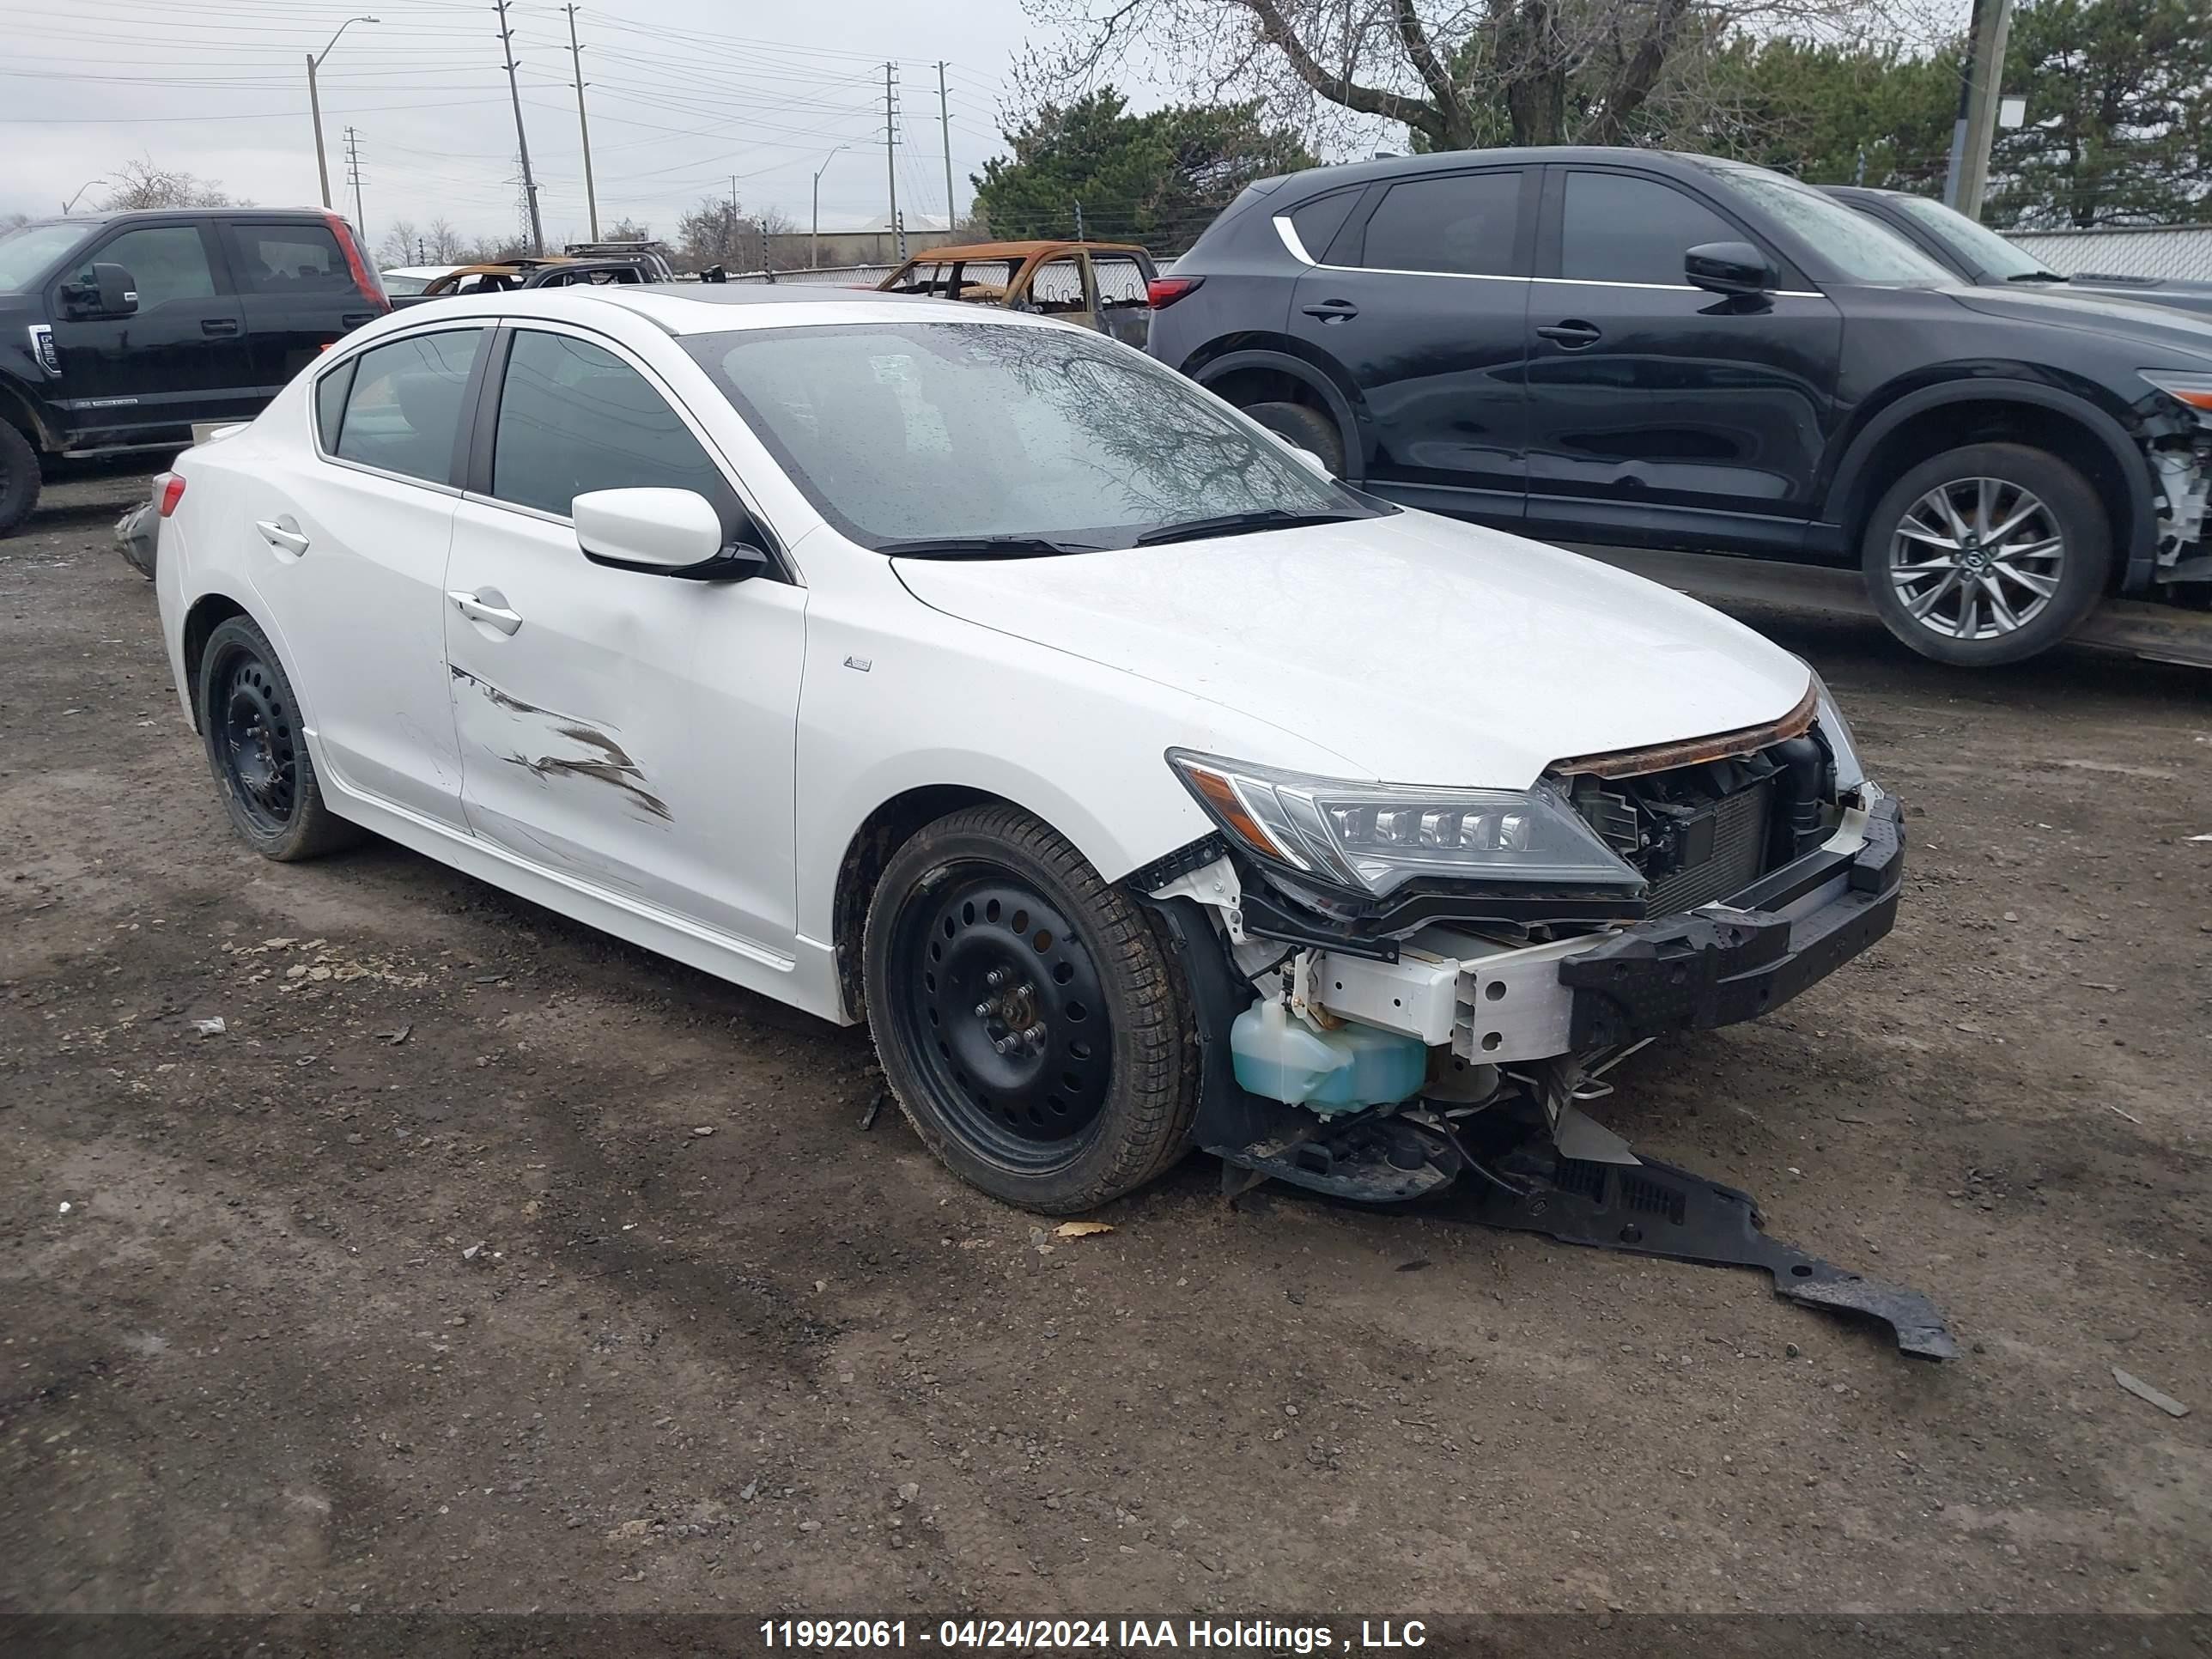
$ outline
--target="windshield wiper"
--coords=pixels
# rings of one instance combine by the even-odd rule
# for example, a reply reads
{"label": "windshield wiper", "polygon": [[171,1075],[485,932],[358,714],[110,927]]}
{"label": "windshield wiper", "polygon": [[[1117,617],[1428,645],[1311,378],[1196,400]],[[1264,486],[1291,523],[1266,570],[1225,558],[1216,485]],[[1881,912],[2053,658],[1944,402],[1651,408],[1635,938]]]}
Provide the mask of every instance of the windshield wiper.
{"label": "windshield wiper", "polygon": [[2048,270],[2037,270],[2033,271],[2017,273],[2005,278],[2009,283],[2034,282],[2064,283],[2070,280],[2068,276]]}
{"label": "windshield wiper", "polygon": [[1300,527],[1352,520],[1367,516],[1363,514],[1337,511],[1320,512],[1296,512],[1283,508],[1267,507],[1187,520],[1159,526],[1137,535],[1136,545],[1152,545],[1246,532]]}
{"label": "windshield wiper", "polygon": [[893,556],[1006,558],[1068,555],[1108,550],[1098,544],[1068,542],[1034,535],[981,535],[911,538],[879,544],[876,550]]}

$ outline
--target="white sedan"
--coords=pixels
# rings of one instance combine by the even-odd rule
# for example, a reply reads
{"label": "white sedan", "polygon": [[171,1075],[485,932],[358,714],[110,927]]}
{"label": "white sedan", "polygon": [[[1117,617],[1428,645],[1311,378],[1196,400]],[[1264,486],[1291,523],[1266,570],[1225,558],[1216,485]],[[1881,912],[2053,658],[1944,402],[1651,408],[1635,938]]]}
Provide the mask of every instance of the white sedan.
{"label": "white sedan", "polygon": [[1132,1189],[1200,1145],[1245,1168],[1361,1198],[1405,1198],[1479,1163],[1480,1127],[1519,1112],[1595,1158],[1609,1139],[1574,1109],[1614,1057],[1655,1036],[1754,1017],[1888,930],[1903,867],[1896,805],[1863,776],[1844,725],[1802,661],[1675,593],[1552,548],[1372,500],[1139,351],[1047,319],[927,301],[809,289],[705,286],[468,296],[353,333],[245,425],[186,453],[165,495],[157,587],[175,683],[236,831],[271,860],[312,857],[373,831],[555,910],[836,1022],[868,1020],[896,1097],[922,1139],[960,1176],[1017,1205],[1065,1213]]}

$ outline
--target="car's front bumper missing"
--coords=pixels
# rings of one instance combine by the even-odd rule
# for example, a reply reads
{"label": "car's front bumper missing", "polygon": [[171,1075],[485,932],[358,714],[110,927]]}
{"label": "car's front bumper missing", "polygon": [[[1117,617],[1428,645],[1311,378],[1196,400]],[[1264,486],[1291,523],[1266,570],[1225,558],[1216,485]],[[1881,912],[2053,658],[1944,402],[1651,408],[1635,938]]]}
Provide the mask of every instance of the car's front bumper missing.
{"label": "car's front bumper missing", "polygon": [[1666,1033],[1715,1027],[1758,1017],[1787,1000],[1883,937],[1893,926],[1902,879],[1904,836],[1898,803],[1874,792],[1822,848],[1761,878],[1723,902],[1623,927],[1607,933],[1520,946],[1450,927],[1431,927],[1405,942],[1395,962],[1379,962],[1337,951],[1316,951],[1297,975],[1299,994],[1327,1014],[1418,1036],[1474,1063],[1503,1064],[1590,1052]]}
{"label": "car's front bumper missing", "polygon": [[1684,1030],[1706,1029],[1754,1018],[1795,996],[1886,935],[1893,925],[1902,882],[1904,840],[1900,810],[1895,799],[1883,798],[1865,815],[1863,845],[1850,854],[1821,851],[1770,875],[1727,904],[1638,924],[1559,963],[1558,981],[1573,994],[1569,1037],[1576,1052]]}

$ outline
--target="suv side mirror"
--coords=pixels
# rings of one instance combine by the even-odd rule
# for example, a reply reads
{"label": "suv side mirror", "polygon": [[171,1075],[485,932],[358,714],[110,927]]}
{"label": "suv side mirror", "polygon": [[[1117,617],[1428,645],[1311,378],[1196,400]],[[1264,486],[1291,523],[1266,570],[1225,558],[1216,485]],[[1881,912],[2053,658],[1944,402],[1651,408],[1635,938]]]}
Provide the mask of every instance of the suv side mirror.
{"label": "suv side mirror", "polygon": [[1770,292],[1777,286],[1777,275],[1758,248],[1741,240],[1702,244],[1686,250],[1684,259],[1684,272],[1688,283],[1707,290],[1731,296],[1754,296]]}
{"label": "suv side mirror", "polygon": [[64,286],[63,296],[73,310],[83,315],[125,316],[134,314],[139,307],[134,278],[125,268],[113,263],[96,262],[89,267],[88,279]]}
{"label": "suv side mirror", "polygon": [[757,534],[747,521],[726,542],[720,517],[704,496],[693,490],[664,488],[630,488],[586,492],[574,497],[571,512],[580,551],[592,562],[614,568],[708,580],[737,580],[761,574],[768,567],[768,555],[749,539]]}

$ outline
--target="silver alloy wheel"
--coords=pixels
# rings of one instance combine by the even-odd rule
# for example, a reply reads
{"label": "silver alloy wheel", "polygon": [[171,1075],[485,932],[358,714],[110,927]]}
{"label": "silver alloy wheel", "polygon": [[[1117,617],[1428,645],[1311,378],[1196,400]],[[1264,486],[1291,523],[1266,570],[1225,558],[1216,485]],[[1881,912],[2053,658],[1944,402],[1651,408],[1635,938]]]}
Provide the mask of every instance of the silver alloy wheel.
{"label": "silver alloy wheel", "polygon": [[1951,480],[1923,495],[1904,514],[1892,537],[1888,573],[1896,596],[1913,621],[1939,635],[1962,640],[1993,639],[2011,634],[2029,623],[2051,604],[2060,586],[2066,551],[2055,515],[2034,493],[2007,479],[1973,477]]}

